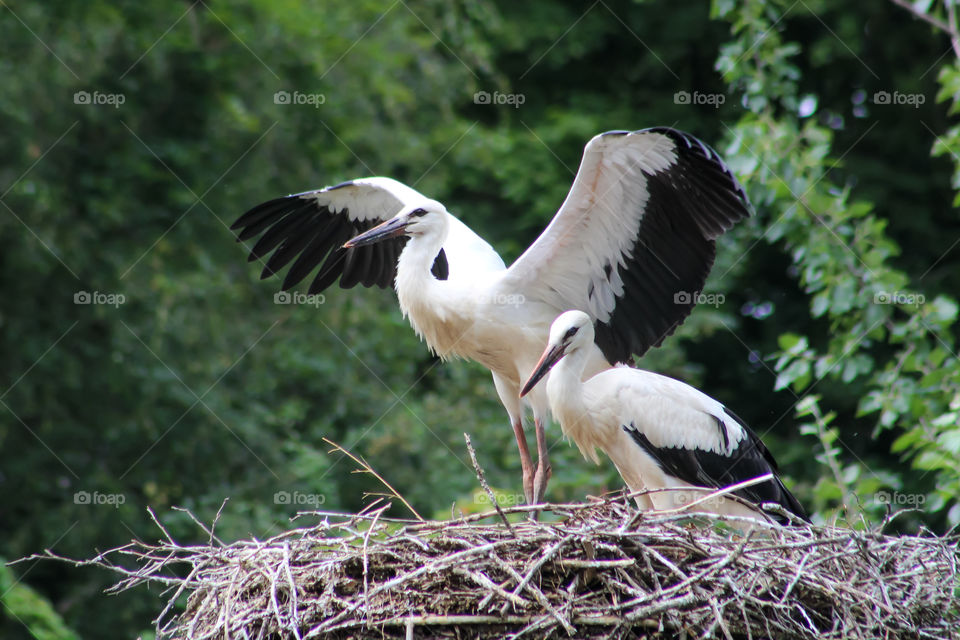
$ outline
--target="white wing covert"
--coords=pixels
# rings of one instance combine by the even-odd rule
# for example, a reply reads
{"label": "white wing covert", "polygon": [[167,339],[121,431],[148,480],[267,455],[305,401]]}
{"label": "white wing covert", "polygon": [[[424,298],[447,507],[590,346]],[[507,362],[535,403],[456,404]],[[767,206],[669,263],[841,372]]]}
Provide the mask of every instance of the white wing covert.
{"label": "white wing covert", "polygon": [[667,380],[670,390],[665,394],[659,390],[628,398],[626,403],[631,409],[630,416],[624,416],[621,427],[643,451],[653,459],[662,471],[691,485],[714,488],[722,488],[773,473],[772,479],[735,491],[737,495],[757,504],[774,502],[806,520],[805,510],[783,484],[778,475],[778,466],[773,456],[755,433],[739,417],[716,400],[676,380],[648,372],[642,373]]}
{"label": "white wing covert", "polygon": [[742,188],[714,150],[691,135],[669,128],[653,128],[633,132],[613,131],[595,136],[586,146],[580,167],[568,196],[547,229],[509,269],[507,277],[516,290],[561,310],[582,309],[595,320],[597,344],[610,362],[630,362],[632,354],[640,355],[669,336],[691,311],[715,258],[715,239],[750,213],[750,206]]}

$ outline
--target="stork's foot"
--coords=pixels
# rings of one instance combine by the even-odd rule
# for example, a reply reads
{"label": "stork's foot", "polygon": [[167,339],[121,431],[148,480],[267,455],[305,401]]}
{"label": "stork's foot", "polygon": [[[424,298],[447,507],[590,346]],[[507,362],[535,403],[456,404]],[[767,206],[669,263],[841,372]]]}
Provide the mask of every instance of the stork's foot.
{"label": "stork's foot", "polygon": [[[527,504],[532,506],[542,504],[544,500],[547,484],[552,474],[552,469],[548,461],[544,465],[544,458],[540,458],[532,480],[532,497],[527,497]],[[534,510],[529,513],[529,519],[533,521],[537,521],[539,516],[540,510]]]}
{"label": "stork's foot", "polygon": [[535,473],[533,468],[522,464],[522,477],[524,497],[527,505],[535,504]]}
{"label": "stork's foot", "polygon": [[539,504],[543,502],[548,482],[552,476],[552,468],[547,457],[544,455],[539,458],[537,467],[533,479],[533,490],[534,504]]}
{"label": "stork's foot", "polygon": [[[544,426],[541,420],[535,419],[535,423],[538,457],[538,462],[536,470],[533,477],[533,502],[528,504],[542,504],[545,496],[547,485],[552,475],[552,468],[549,461],[548,449],[545,438]],[[534,510],[531,514],[531,519],[536,520],[539,512]]]}

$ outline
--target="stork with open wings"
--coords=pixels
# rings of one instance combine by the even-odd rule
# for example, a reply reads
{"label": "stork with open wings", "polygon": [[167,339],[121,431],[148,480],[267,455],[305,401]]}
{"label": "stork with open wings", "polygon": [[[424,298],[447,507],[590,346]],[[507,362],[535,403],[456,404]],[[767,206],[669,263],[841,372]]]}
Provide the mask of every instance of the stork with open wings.
{"label": "stork with open wings", "polygon": [[[611,131],[591,138],[568,196],[545,231],[508,269],[494,249],[439,203],[388,177],[365,178],[272,200],[251,209],[233,224],[241,242],[261,235],[251,251],[250,261],[267,259],[261,278],[271,277],[293,261],[281,286],[289,290],[317,269],[308,293],[320,293],[339,279],[341,288],[394,285],[402,311],[420,337],[442,358],[461,357],[480,362],[492,372],[496,390],[508,414],[520,450],[524,493],[529,504],[541,503],[551,473],[544,431],[549,409],[543,384],[520,401],[519,390],[537,363],[554,318],[565,309],[586,311],[595,325],[595,342],[586,359],[584,379],[660,344],[689,316],[713,263],[716,238],[751,213],[744,191],[714,149],[690,135],[667,127],[637,131]],[[524,401],[533,410],[538,454],[537,466],[533,465],[522,424]]]}

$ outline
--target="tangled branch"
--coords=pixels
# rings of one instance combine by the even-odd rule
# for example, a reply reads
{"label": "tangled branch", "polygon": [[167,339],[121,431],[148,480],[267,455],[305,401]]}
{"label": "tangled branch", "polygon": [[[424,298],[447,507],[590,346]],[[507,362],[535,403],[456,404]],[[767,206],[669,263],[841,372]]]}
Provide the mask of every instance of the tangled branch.
{"label": "tangled branch", "polygon": [[[500,638],[620,638],[643,630],[671,635],[681,631],[701,637],[854,638],[948,638],[960,621],[957,537],[901,537],[825,527],[755,527],[743,536],[736,527],[746,523],[728,517],[638,513],[629,501],[620,498],[547,507],[562,520],[551,524],[523,519],[506,528],[495,511],[443,522],[388,519],[383,516],[389,504],[356,516],[316,511],[320,524],[289,531],[265,541],[245,540],[226,545],[210,534],[206,544],[182,546],[166,534],[155,545],[137,541],[76,564],[101,566],[122,574],[116,592],[151,583],[168,587],[168,604],[157,619],[157,638],[192,640],[220,638],[400,638],[461,636]],[[529,507],[502,508],[503,515],[524,513]]]}

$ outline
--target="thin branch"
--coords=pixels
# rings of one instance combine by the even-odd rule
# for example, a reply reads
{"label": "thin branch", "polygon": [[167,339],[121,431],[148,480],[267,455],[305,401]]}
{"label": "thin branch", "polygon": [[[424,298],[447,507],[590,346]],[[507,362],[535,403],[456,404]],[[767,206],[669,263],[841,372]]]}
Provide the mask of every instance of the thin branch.
{"label": "thin branch", "polygon": [[960,59],[960,32],[958,32],[954,4],[953,0],[946,0],[945,3],[948,15],[948,23],[942,20],[913,6],[908,0],[890,0],[896,5],[908,11],[913,15],[921,20],[926,22],[947,35],[950,39],[952,47],[956,56]]}
{"label": "thin branch", "polygon": [[338,451],[347,456],[362,468],[362,472],[369,473],[379,480],[388,490],[392,496],[396,498],[405,505],[410,512],[421,522],[426,521],[420,515],[398,491],[391,485],[365,461],[345,449],[338,444],[325,437],[322,440],[334,448],[330,452]]}
{"label": "thin branch", "polygon": [[479,482],[486,493],[501,519],[510,533],[512,537],[516,538],[516,535],[510,523],[496,499],[495,495],[486,481],[484,473],[477,460],[475,451],[472,445],[470,437],[467,433],[464,433],[466,444],[471,461]]}

